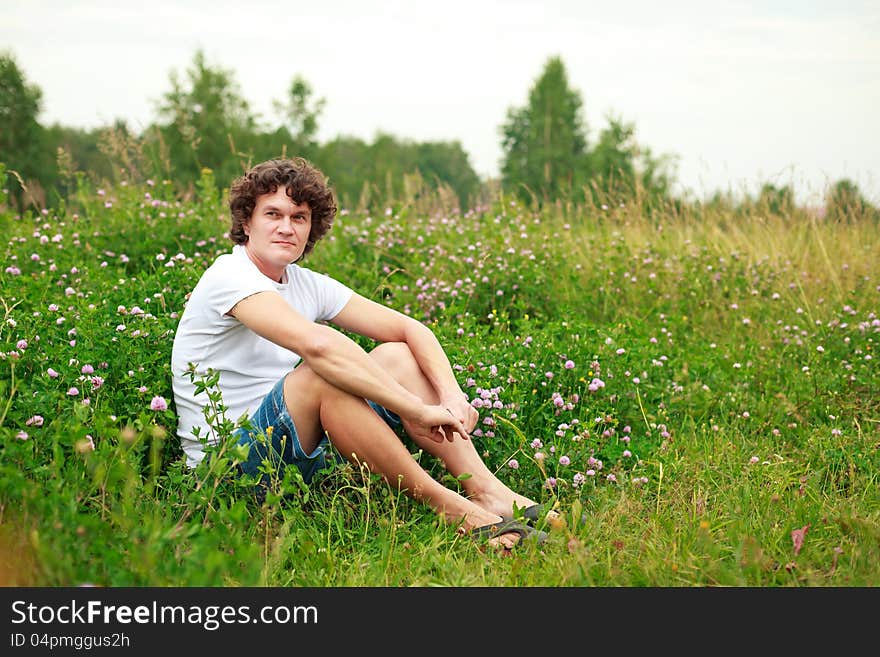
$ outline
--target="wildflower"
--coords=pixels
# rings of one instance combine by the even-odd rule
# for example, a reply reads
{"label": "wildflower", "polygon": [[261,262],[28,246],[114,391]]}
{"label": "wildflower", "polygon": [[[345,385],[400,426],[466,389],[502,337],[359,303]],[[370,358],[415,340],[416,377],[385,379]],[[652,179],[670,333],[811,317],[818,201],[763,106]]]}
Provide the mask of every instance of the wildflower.
{"label": "wildflower", "polygon": [[83,454],[92,451],[94,451],[95,447],[94,443],[93,438],[90,434],[87,434],[84,439],[77,441],[75,445],[75,449],[79,454]]}
{"label": "wildflower", "polygon": [[531,443],[531,447],[534,449],[539,449],[544,446],[543,445],[542,441],[540,439],[536,438]]}
{"label": "wildflower", "polygon": [[60,374],[52,368],[50,366],[47,370],[47,375],[51,378],[57,378]]}
{"label": "wildflower", "polygon": [[25,421],[27,426],[34,426],[39,427],[44,424],[44,418],[39,415],[35,415]]}
{"label": "wildflower", "polygon": [[749,463],[754,464],[759,462],[759,457],[755,456],[753,456],[749,459]]}
{"label": "wildflower", "polygon": [[151,410],[158,411],[163,411],[167,410],[167,403],[163,396],[154,396],[151,401],[150,406]]}
{"label": "wildflower", "polygon": [[[9,266],[5,269],[5,273],[12,275],[19,275],[21,274],[21,270],[16,266],[12,265],[13,266]],[[23,439],[26,439],[26,435],[25,438]]]}
{"label": "wildflower", "polygon": [[842,431],[838,428],[835,428],[831,430],[831,434],[834,436],[840,436],[842,435]]}
{"label": "wildflower", "polygon": [[613,473],[609,473],[606,477],[606,480],[613,483],[617,481],[616,477]]}
{"label": "wildflower", "polygon": [[76,396],[80,393],[79,392],[78,388],[74,387],[70,387],[67,392],[67,395],[72,396]]}
{"label": "wildflower", "polygon": [[564,364],[564,368],[567,369],[572,369],[575,367],[575,363],[571,360],[566,360]]}
{"label": "wildflower", "polygon": [[16,439],[17,438],[21,440],[27,440],[28,436],[27,432],[23,431],[19,431],[16,435]]}
{"label": "wildflower", "polygon": [[577,487],[585,482],[586,478],[582,473],[579,472],[574,475],[573,480],[573,487]]}
{"label": "wildflower", "polygon": [[622,456],[628,458],[632,456],[632,455],[631,451],[627,449],[622,452]]}
{"label": "wildflower", "polygon": [[23,350],[27,348],[28,344],[26,340],[22,339],[17,341],[16,345],[17,349]]}
{"label": "wildflower", "polygon": [[82,366],[81,371],[82,374],[91,374],[95,371],[94,370],[93,366],[89,364],[86,364]]}
{"label": "wildflower", "polygon": [[514,470],[519,468],[519,464],[517,460],[515,459],[510,459],[507,464],[509,468],[514,469]]}
{"label": "wildflower", "polygon": [[570,465],[570,459],[568,456],[564,455],[559,458],[559,462],[561,466],[566,466]]}

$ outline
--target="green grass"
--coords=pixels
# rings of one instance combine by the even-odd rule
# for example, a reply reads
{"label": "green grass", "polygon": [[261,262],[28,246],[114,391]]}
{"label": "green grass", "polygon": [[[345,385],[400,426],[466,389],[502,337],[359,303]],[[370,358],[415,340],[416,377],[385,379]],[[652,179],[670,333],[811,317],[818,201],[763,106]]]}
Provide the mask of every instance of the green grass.
{"label": "green grass", "polygon": [[[82,188],[67,208],[19,216],[2,209],[0,221],[8,237],[0,280],[0,581],[10,585],[211,586],[873,586],[880,584],[880,382],[875,358],[880,331],[880,250],[876,223],[681,212],[648,216],[639,206],[533,211],[503,196],[463,215],[426,200],[399,204],[373,216],[345,212],[305,265],[347,281],[355,289],[427,322],[446,346],[457,375],[472,399],[486,399],[475,443],[498,475],[515,489],[561,509],[566,521],[549,528],[549,541],[540,549],[520,549],[507,557],[484,551],[416,503],[349,464],[308,485],[291,476],[260,506],[243,483],[228,476],[236,454],[224,446],[210,465],[187,471],[176,443],[169,366],[172,335],[187,293],[217,254],[228,250],[226,211],[218,197],[205,192],[194,203],[173,199],[170,184],[127,184],[101,190]],[[413,453],[439,479],[444,473],[425,454]],[[216,426],[226,436],[237,419],[220,416]],[[156,395],[170,401],[165,412],[149,408]],[[791,532],[807,528],[797,547]]]}

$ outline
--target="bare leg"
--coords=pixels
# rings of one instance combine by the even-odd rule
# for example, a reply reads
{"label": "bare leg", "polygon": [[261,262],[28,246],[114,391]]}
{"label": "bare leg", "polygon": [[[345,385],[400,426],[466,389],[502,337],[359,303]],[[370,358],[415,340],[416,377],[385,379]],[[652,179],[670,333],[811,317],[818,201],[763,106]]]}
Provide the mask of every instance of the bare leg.
{"label": "bare leg", "polygon": [[[467,472],[472,476],[462,482],[467,498],[492,513],[511,515],[514,503],[520,508],[536,504],[532,500],[513,491],[497,478],[484,462],[471,441],[457,439],[440,443],[430,440],[417,441],[418,446],[440,459],[451,474],[456,477]],[[429,381],[424,376],[407,345],[403,343],[382,343],[371,352],[371,356],[380,362],[384,368],[390,372],[400,384],[429,404],[436,404],[439,400]]]}
{"label": "bare leg", "polygon": [[[466,530],[501,521],[500,514],[488,510],[440,484],[418,464],[394,432],[363,399],[348,393],[328,383],[303,363],[286,377],[284,388],[284,396],[303,448],[309,453],[316,445],[326,429],[334,446],[345,458],[357,463],[365,463],[371,471],[381,475],[390,486],[431,507],[448,521],[458,523]],[[512,532],[504,534],[489,542],[494,548],[511,547],[518,542],[519,536]]]}

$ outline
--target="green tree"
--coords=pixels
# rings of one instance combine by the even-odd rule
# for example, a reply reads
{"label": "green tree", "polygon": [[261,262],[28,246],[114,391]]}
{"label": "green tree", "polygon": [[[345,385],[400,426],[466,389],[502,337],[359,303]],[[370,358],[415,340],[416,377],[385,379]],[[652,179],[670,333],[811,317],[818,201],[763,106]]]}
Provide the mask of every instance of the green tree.
{"label": "green tree", "polygon": [[551,57],[529,92],[527,105],[508,109],[506,120],[501,128],[503,156],[501,167],[502,181],[505,186],[516,191],[526,200],[534,193],[542,201],[565,197],[578,198],[586,178],[587,152],[586,126],[582,116],[582,99],[579,93],[569,87],[565,66],[559,57]]}
{"label": "green tree", "polygon": [[176,71],[170,73],[171,90],[165,94],[158,107],[160,122],[159,135],[167,147],[170,163],[179,182],[192,183],[200,178],[202,168],[212,168],[218,181],[229,180],[240,174],[254,155],[249,151],[257,132],[256,120],[234,79],[233,72],[208,65],[203,51],[197,50],[190,68],[186,72],[186,80],[182,82]]}
{"label": "green tree", "polygon": [[317,145],[318,118],[327,102],[325,98],[314,98],[314,93],[310,84],[301,76],[296,75],[289,86],[287,98],[283,101],[274,101],[273,105],[284,121],[284,125],[290,136],[293,148],[297,155],[310,159],[315,155]]}
{"label": "green tree", "polygon": [[443,185],[454,191],[461,208],[465,207],[480,185],[479,178],[469,162],[467,154],[458,141],[420,142],[401,140],[388,133],[376,133],[371,144],[352,136],[339,136],[320,147],[315,160],[330,178],[341,204],[345,207],[378,207],[406,197],[405,181],[409,174],[419,174],[428,189],[436,189]]}
{"label": "green tree", "polygon": [[848,179],[840,179],[829,190],[826,196],[826,218],[831,221],[844,222],[854,222],[860,219],[869,218],[876,220],[880,217],[880,212],[865,199],[856,183]]}
{"label": "green tree", "polygon": [[470,163],[468,155],[459,141],[443,141],[439,142],[423,142],[416,145],[416,168],[423,177],[435,185],[443,184],[448,186],[455,192],[462,210],[466,209],[469,205],[471,200],[480,188],[480,179]]}
{"label": "green tree", "polygon": [[790,185],[779,187],[771,183],[766,183],[762,187],[759,193],[757,201],[758,209],[771,215],[783,217],[790,217],[795,207],[794,193]]}
{"label": "green tree", "polygon": [[610,117],[608,126],[601,131],[596,145],[589,154],[592,187],[597,201],[615,200],[632,197],[636,191],[635,155],[637,147],[634,137],[635,125]]}
{"label": "green tree", "polygon": [[608,126],[601,131],[595,147],[588,153],[591,195],[595,203],[617,203],[635,200],[646,205],[668,198],[672,183],[672,158],[668,156],[655,157],[650,149],[639,145],[635,137],[636,128],[634,124],[613,116],[608,116]]}
{"label": "green tree", "polygon": [[[42,92],[37,86],[27,82],[13,55],[8,51],[0,54],[0,127],[0,162],[5,163],[7,171],[15,171],[30,194],[32,202],[40,204],[46,202],[42,190],[54,180],[54,170],[53,155],[46,150],[44,140],[44,130],[37,120],[41,109]],[[25,190],[20,186],[11,193],[21,211],[26,201]],[[16,178],[14,174],[8,176],[10,180]]]}

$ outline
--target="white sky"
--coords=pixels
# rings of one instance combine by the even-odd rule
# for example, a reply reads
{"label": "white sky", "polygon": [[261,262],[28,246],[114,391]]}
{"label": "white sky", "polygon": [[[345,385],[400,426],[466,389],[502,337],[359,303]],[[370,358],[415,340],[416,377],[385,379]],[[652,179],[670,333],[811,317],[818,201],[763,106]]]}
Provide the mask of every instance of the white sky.
{"label": "white sky", "polygon": [[572,87],[581,92],[591,144],[612,113],[635,124],[637,140],[655,153],[676,155],[679,186],[702,198],[717,190],[753,193],[764,182],[793,185],[800,200],[818,202],[827,186],[844,176],[856,182],[869,199],[880,204],[880,5],[876,0],[667,0],[390,0],[382,3],[351,0],[152,1],[52,0],[0,0],[0,50],[11,51],[29,81],[43,89],[42,123],[91,128],[122,118],[137,130],[156,120],[155,104],[170,88],[169,73],[184,75],[199,47],[211,66],[232,70],[244,96],[267,123],[275,119],[271,100],[283,98],[295,74],[302,75],[327,102],[319,121],[321,142],[345,133],[371,141],[378,130],[413,140],[459,140],[479,175],[497,175],[501,152],[499,130],[509,107],[525,105],[528,91],[550,56],[561,55]]}

